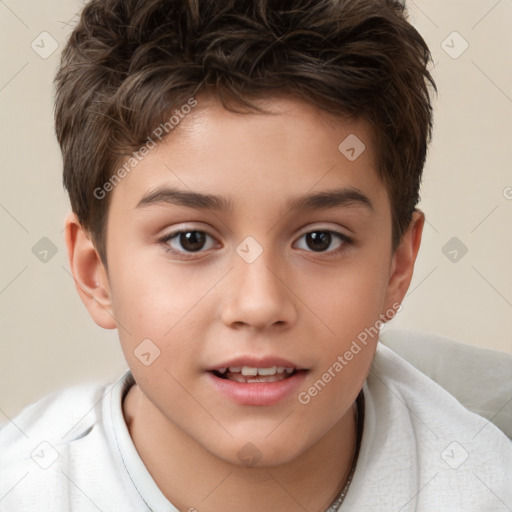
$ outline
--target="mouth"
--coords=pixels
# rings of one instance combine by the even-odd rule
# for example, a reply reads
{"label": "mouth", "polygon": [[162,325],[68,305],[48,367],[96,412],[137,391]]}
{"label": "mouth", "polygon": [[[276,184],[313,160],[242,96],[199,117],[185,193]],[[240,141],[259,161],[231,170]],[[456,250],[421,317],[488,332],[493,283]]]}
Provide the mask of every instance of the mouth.
{"label": "mouth", "polygon": [[270,383],[283,381],[295,376],[300,372],[304,372],[307,370],[301,370],[292,366],[276,366],[264,367],[242,366],[230,366],[211,370],[214,376],[218,378],[247,384],[260,383]]}
{"label": "mouth", "polygon": [[215,391],[237,404],[247,406],[271,406],[292,398],[304,381],[309,370],[301,367],[289,360],[272,355],[265,357],[256,357],[252,355],[243,355],[207,368],[206,373],[209,377],[209,381]]}
{"label": "mouth", "polygon": [[253,366],[236,363],[216,368],[209,369],[207,373],[210,377],[210,382],[215,390],[223,396],[240,405],[247,406],[270,406],[275,405],[282,401],[292,398],[304,381],[308,370],[298,368],[287,362],[282,362],[269,366],[270,363],[252,362]]}

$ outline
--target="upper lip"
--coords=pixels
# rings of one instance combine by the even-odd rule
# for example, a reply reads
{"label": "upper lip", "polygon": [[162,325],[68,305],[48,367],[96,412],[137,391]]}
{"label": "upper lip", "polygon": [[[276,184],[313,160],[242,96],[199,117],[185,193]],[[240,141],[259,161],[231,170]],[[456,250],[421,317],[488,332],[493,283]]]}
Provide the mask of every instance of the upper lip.
{"label": "upper lip", "polygon": [[242,366],[257,368],[270,368],[274,366],[278,367],[293,368],[297,370],[305,369],[290,361],[276,356],[258,357],[247,355],[249,356],[240,356],[230,360],[209,367],[206,371],[213,371],[221,368],[238,367],[244,367]]}

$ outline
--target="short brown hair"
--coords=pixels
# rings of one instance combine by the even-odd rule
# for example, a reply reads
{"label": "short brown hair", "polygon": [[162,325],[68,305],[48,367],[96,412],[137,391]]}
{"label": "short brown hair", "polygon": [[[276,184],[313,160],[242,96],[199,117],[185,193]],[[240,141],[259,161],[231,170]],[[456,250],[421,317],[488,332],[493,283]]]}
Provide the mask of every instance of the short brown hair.
{"label": "short brown hair", "polygon": [[62,55],[61,65],[55,79],[56,89],[55,119],[57,137],[63,153],[63,183],[69,194],[72,208],[84,228],[90,233],[102,260],[106,264],[105,240],[109,198],[98,199],[94,192],[111,178],[120,162],[145,143],[155,127],[164,122],[173,110],[202,91],[214,92],[228,111],[264,111],[250,101],[283,93],[296,96],[335,116],[366,119],[372,128],[379,172],[390,197],[393,227],[393,248],[397,246],[419,200],[420,182],[432,129],[432,109],[428,85],[437,88],[427,68],[431,58],[426,42],[407,20],[404,4],[396,0],[92,0],[87,3]]}

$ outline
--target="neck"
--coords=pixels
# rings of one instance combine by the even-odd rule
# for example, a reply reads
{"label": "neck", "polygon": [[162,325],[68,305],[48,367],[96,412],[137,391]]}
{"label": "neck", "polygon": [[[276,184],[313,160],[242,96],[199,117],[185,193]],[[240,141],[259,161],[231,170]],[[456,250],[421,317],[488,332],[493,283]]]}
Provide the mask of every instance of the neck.
{"label": "neck", "polygon": [[261,512],[270,510],[291,511],[303,510],[324,512],[340,493],[349,475],[353,462],[357,433],[354,410],[351,406],[342,418],[316,443],[293,460],[281,465],[264,467],[247,467],[234,465],[213,455],[160,413],[140,391],[135,384],[129,391],[123,403],[123,412],[128,429],[138,453],[158,487],[171,503],[180,510],[204,512],[217,512],[221,510],[242,510],[250,512]]}

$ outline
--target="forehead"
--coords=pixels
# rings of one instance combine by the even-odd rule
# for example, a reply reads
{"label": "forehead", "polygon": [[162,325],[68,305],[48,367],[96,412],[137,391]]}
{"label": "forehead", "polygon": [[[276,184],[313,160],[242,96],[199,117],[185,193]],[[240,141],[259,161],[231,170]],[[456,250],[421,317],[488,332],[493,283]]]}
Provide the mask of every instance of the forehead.
{"label": "forehead", "polygon": [[168,136],[149,151],[114,189],[113,203],[133,208],[152,190],[165,186],[204,193],[223,191],[222,195],[228,197],[232,207],[250,206],[251,202],[270,202],[273,198],[290,204],[290,197],[297,197],[315,189],[344,186],[365,190],[367,194],[382,195],[384,186],[378,178],[371,129],[364,120],[344,120],[334,117],[303,101],[288,97],[274,97],[260,101],[261,106],[271,114],[253,113],[236,113],[225,109],[216,98],[199,96],[197,106],[180,120]]}
{"label": "forehead", "polygon": [[310,104],[289,95],[281,95],[255,101],[265,112],[236,113],[225,109],[216,97],[204,95],[200,97],[194,111],[180,122],[173,141],[171,133],[168,141],[177,148],[186,146],[193,140],[195,146],[204,150],[220,148],[228,150],[230,154],[246,152],[247,157],[255,156],[255,150],[259,159],[287,157],[290,162],[314,159],[318,160],[321,152],[327,150],[327,155],[340,157],[339,144],[349,135],[358,136],[359,140],[370,150],[366,155],[368,161],[373,158],[372,130],[368,123],[362,119],[343,119],[329,114]]}

